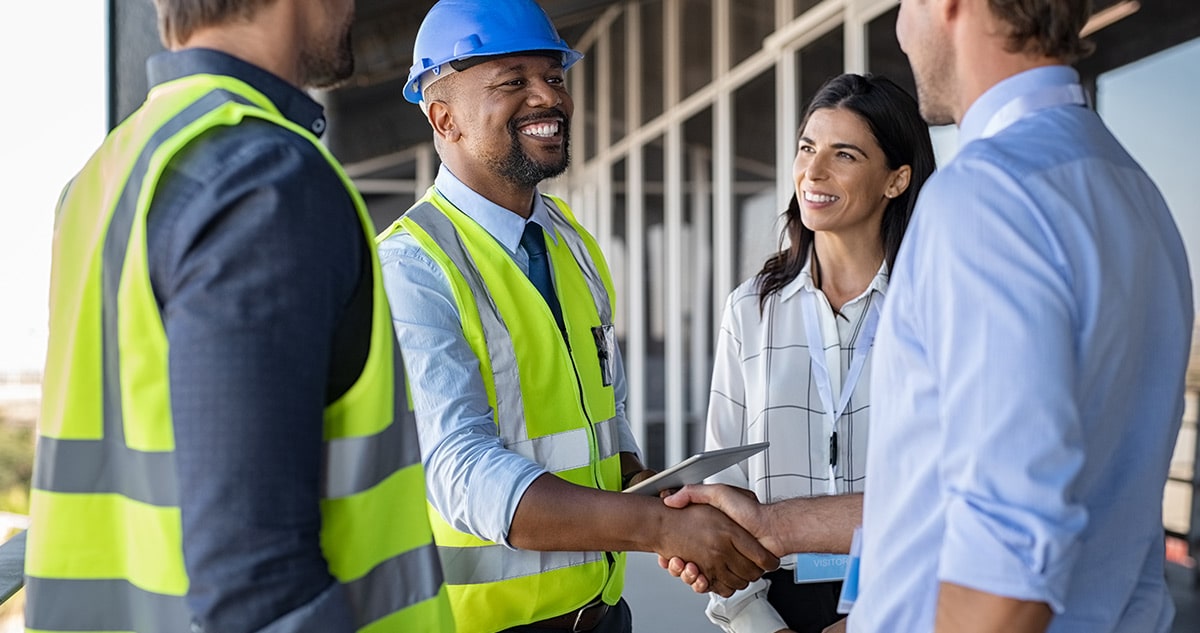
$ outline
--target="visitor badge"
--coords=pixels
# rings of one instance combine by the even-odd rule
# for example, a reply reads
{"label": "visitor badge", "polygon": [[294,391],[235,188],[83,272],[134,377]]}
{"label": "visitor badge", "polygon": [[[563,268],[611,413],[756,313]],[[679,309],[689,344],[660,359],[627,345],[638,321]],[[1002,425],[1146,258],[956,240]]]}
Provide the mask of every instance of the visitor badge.
{"label": "visitor badge", "polygon": [[853,605],[857,599],[859,587],[859,575],[861,552],[862,527],[860,526],[855,528],[852,539],[848,564],[846,568],[846,574],[836,610],[838,614],[849,614]]}
{"label": "visitor badge", "polygon": [[850,557],[846,555],[823,553],[809,553],[795,555],[794,583],[810,583],[839,581],[845,578]]}

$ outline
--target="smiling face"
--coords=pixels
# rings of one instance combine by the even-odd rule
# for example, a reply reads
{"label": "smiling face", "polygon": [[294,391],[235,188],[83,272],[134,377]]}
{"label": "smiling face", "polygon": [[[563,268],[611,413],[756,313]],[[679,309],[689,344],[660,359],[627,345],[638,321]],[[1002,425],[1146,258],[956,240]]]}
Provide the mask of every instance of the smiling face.
{"label": "smiling face", "polygon": [[545,179],[560,175],[569,164],[569,127],[574,105],[564,83],[564,71],[559,59],[535,54],[499,58],[470,67],[443,80],[454,82],[451,108],[459,143],[468,158],[469,168],[486,170],[493,177],[520,188],[532,188]]}
{"label": "smiling face", "polygon": [[908,166],[890,169],[885,155],[866,122],[857,113],[841,108],[826,108],[813,111],[800,135],[793,173],[803,224],[814,232],[878,234],[882,217],[889,201],[905,190],[911,170]]}

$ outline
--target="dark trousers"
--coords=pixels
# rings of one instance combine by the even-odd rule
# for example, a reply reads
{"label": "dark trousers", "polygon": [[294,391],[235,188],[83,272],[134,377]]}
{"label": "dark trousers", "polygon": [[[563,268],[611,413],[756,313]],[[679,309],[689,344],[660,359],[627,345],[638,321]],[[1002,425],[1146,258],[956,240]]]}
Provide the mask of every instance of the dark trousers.
{"label": "dark trousers", "polygon": [[763,576],[772,581],[767,596],[768,601],[786,622],[789,628],[798,633],[820,633],[823,629],[844,617],[835,611],[843,582],[833,582],[798,584],[793,582],[793,572],[789,570],[776,570]]}
{"label": "dark trousers", "polygon": [[[617,604],[611,607],[596,627],[590,633],[632,633],[632,617],[630,609],[623,597]],[[562,633],[563,629],[546,628],[529,625],[523,625],[504,630],[502,633]]]}

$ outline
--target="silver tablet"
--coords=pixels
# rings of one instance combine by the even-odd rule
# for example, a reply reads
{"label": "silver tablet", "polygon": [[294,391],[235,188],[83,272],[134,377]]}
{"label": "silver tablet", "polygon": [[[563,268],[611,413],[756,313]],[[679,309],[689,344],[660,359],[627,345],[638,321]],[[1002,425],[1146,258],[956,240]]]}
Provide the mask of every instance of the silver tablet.
{"label": "silver tablet", "polygon": [[764,450],[769,446],[769,441],[705,452],[694,455],[644,481],[629,487],[623,492],[656,496],[663,490],[679,488],[687,484],[700,483],[707,477],[725,469]]}

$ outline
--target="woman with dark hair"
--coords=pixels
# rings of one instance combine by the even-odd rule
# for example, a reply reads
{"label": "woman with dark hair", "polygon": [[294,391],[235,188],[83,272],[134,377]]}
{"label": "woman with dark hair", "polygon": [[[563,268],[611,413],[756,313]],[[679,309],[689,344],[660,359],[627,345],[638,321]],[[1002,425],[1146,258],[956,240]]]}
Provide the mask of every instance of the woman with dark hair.
{"label": "woman with dark hair", "polygon": [[[859,493],[864,489],[869,409],[869,354],[887,286],[888,271],[894,264],[920,188],[935,169],[930,136],[913,97],[884,77],[845,74],[829,80],[815,96],[802,118],[793,173],[795,193],[787,207],[780,251],[768,259],[760,272],[733,291],[727,301],[718,342],[707,423],[706,450],[770,440],[768,450],[708,480],[751,489],[763,504],[800,496]],[[836,609],[841,582],[796,583],[796,557],[787,556],[781,568],[726,599],[713,594],[706,614],[716,624],[730,633],[819,632],[839,619]]]}

